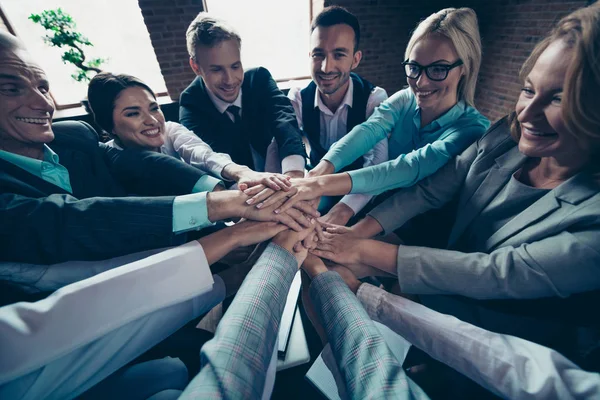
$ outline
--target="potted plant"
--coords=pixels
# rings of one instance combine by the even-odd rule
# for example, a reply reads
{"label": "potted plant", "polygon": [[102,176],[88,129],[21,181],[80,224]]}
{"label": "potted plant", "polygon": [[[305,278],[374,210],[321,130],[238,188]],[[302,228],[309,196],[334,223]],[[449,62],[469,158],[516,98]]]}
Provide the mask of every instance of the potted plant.
{"label": "potted plant", "polygon": [[[65,50],[62,55],[62,59],[65,64],[70,63],[76,66],[77,70],[70,76],[75,80],[79,82],[88,82],[93,74],[101,72],[100,66],[105,62],[105,59],[99,58],[87,59],[83,48],[94,45],[82,34],[76,30],[76,25],[72,17],[61,9],[59,8],[55,10],[47,10],[43,11],[39,14],[30,14],[29,19],[45,28],[48,32],[44,37],[44,41],[51,46],[60,48]],[[83,105],[89,113],[87,100],[82,100]]]}

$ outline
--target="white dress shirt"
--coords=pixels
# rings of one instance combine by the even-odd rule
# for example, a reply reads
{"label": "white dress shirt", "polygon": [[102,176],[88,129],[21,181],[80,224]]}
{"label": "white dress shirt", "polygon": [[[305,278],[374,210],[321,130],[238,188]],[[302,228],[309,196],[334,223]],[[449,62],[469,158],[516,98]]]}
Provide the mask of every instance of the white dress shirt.
{"label": "white dress shirt", "polygon": [[448,365],[504,399],[600,399],[600,374],[596,373],[586,372],[554,350],[513,336],[490,332],[460,320],[452,316],[439,313],[405,298],[393,295],[377,287],[363,283],[358,290],[357,296],[372,319],[384,324],[432,357]]}
{"label": "white dress shirt", "polygon": [[[328,149],[336,142],[347,134],[347,122],[348,110],[352,107],[353,99],[353,81],[350,79],[348,88],[342,102],[334,113],[323,103],[318,90],[316,90],[314,102],[314,107],[319,109],[320,113],[320,143],[323,148]],[[388,160],[388,141],[384,139],[377,143],[372,150],[365,154],[363,167],[379,164]],[[362,194],[345,195],[341,201],[347,205],[354,211],[355,215],[368,203],[373,196]],[[388,98],[386,91],[379,87],[375,87],[368,98],[366,109],[366,115],[367,119],[371,116],[374,110],[380,103]],[[290,99],[294,108],[299,126],[303,128],[302,104],[301,91],[304,88],[296,87],[292,87],[288,93]]]}
{"label": "white dress shirt", "polygon": [[[212,93],[210,89],[207,87],[207,93],[210,99],[221,114],[224,113],[234,122],[234,116],[228,109],[231,105],[239,107],[240,111],[239,112],[241,117],[243,112],[242,105],[242,88],[237,97],[233,103],[228,103],[220,99]],[[281,172],[284,174],[291,171],[304,171],[306,162],[302,156],[298,155],[290,155],[281,160]],[[265,158],[261,155],[250,145],[253,159],[256,171],[265,171],[265,165],[269,164]],[[277,171],[266,171],[269,172],[279,172]]]}
{"label": "white dress shirt", "polygon": [[[195,241],[146,257],[149,252],[142,252],[115,260],[129,263],[61,288],[45,299],[32,303],[22,302],[0,307],[0,399],[31,399],[74,398],[122,367],[193,319],[208,311],[225,298],[225,284],[219,276],[213,276],[201,245]],[[64,263],[75,266],[77,262]]]}

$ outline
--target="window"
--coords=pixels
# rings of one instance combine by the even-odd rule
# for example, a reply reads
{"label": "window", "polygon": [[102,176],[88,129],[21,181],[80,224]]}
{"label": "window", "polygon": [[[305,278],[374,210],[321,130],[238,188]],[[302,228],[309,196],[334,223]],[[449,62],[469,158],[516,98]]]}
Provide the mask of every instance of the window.
{"label": "window", "polygon": [[64,64],[61,58],[62,50],[45,44],[42,38],[46,31],[39,25],[28,19],[29,15],[51,9],[61,8],[65,12],[72,16],[77,25],[77,30],[87,37],[94,46],[85,49],[86,58],[100,57],[108,60],[99,68],[116,73],[125,73],[133,75],[144,81],[157,93],[166,92],[166,88],[137,0],[106,0],[97,2],[76,0],[2,0],[2,9],[12,28],[47,74],[51,85],[51,91],[59,107],[76,104],[86,97],[87,84],[77,82],[70,76],[77,68],[71,64]]}
{"label": "window", "polygon": [[268,69],[277,81],[309,76],[309,32],[311,13],[311,0],[205,0],[207,11],[213,15],[227,20],[238,32],[242,38],[242,61],[246,69],[251,67],[262,66]]}

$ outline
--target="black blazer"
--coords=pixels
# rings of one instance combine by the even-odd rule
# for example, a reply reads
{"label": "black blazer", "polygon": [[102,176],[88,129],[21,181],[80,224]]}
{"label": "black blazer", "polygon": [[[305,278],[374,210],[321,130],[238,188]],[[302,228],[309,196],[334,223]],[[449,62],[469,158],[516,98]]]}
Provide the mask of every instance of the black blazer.
{"label": "black blazer", "polygon": [[[59,155],[59,161],[69,172],[72,194],[21,169],[0,159],[0,261],[48,264],[72,260],[100,260],[143,250],[179,244],[185,239],[185,235],[173,235],[172,230],[172,207],[174,196],[189,193],[203,173],[175,158],[148,151],[114,149],[98,143],[96,132],[86,123],[69,121],[52,124],[56,139],[49,146]],[[144,197],[126,197],[131,195]]]}
{"label": "black blazer", "polygon": [[234,162],[254,167],[248,164],[249,144],[264,158],[271,140],[276,139],[281,159],[291,155],[307,156],[291,102],[279,89],[267,69],[260,67],[247,70],[244,74],[244,81],[242,85],[242,132],[237,134],[235,125],[228,116],[220,113],[209,98],[206,87],[202,79],[198,77],[181,93],[180,100],[180,123],[193,131],[216,151],[229,154]]}

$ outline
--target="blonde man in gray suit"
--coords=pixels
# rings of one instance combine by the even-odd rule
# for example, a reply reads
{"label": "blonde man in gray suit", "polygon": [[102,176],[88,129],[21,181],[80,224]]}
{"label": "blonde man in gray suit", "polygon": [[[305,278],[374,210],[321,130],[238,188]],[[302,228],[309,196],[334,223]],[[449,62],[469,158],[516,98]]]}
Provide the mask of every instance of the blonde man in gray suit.
{"label": "blonde man in gray suit", "polygon": [[[600,66],[597,61],[600,50],[600,5],[596,4],[575,12],[561,20],[549,36],[538,44],[522,69],[523,86],[514,116],[497,122],[484,137],[435,174],[412,187],[402,190],[372,211],[369,216],[352,228],[330,227],[327,241],[320,243],[316,255],[346,265],[358,275],[397,275],[402,293],[419,294],[423,304],[493,331],[514,335],[554,348],[586,369],[600,369],[600,320],[592,309],[600,298],[600,185],[598,157],[600,152]],[[456,214],[446,249],[396,245],[365,239],[381,232],[389,233],[417,215],[446,204],[458,199]]]}

